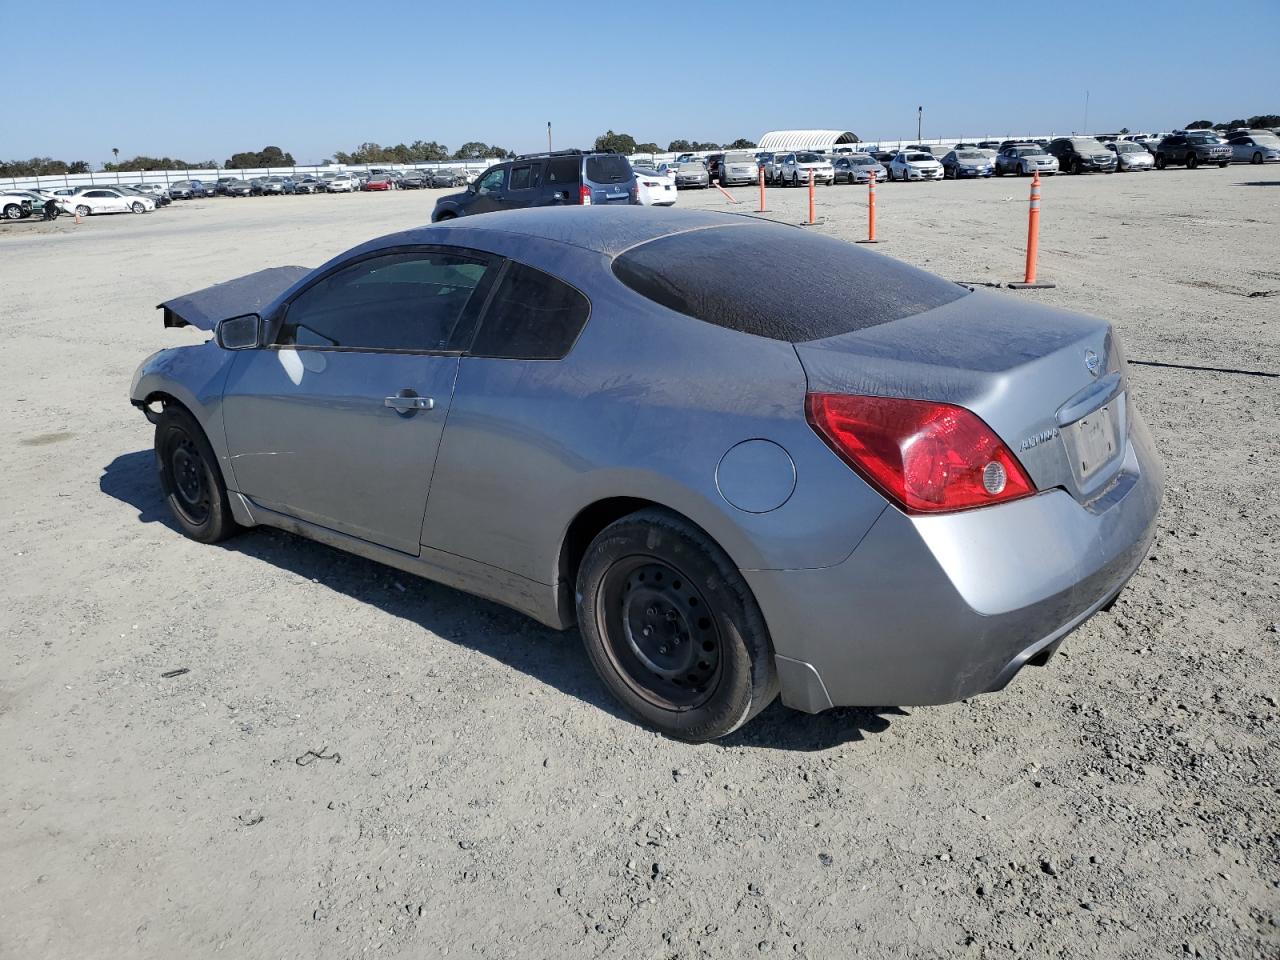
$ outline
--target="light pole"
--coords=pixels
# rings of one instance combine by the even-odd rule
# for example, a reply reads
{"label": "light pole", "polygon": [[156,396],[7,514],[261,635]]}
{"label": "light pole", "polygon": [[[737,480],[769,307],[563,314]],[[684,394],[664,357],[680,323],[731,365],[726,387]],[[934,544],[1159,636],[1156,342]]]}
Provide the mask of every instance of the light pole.
{"label": "light pole", "polygon": [[1088,123],[1089,99],[1089,91],[1086,90],[1084,117],[1084,126],[1081,134],[1087,135]]}
{"label": "light pole", "polygon": [[921,142],[922,134],[922,115],[923,107],[918,105],[918,114],[917,137],[917,143]]}
{"label": "light pole", "polygon": [[547,123],[547,130],[548,152],[552,152],[552,144],[551,123],[549,120]]}

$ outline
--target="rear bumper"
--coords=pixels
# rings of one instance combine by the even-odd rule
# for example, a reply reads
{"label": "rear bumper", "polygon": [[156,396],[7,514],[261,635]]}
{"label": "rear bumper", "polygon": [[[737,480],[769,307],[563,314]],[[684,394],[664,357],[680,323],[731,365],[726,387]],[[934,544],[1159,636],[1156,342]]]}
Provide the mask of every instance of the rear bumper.
{"label": "rear bumper", "polygon": [[1134,415],[1126,456],[1114,483],[1096,501],[1084,506],[1059,488],[998,507],[934,517],[912,517],[889,506],[847,560],[837,566],[810,570],[745,571],[774,639],[784,703],[810,713],[841,705],[923,705],[947,703],[1003,688],[1025,664],[1054,649],[1064,637],[1117,595],[1148,553],[1163,492],[1163,473],[1140,418]]}

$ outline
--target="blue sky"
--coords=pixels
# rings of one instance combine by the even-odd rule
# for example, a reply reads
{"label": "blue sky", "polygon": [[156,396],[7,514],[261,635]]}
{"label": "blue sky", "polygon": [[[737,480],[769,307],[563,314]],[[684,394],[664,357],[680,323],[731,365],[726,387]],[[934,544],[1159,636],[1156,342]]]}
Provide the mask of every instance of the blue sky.
{"label": "blue sky", "polygon": [[818,127],[850,129],[864,139],[914,137],[917,105],[924,105],[924,135],[940,136],[1081,131],[1089,90],[1089,132],[1169,128],[1202,118],[1218,121],[1280,110],[1280,75],[1274,68],[1274,39],[1280,36],[1280,0],[1085,4],[934,3],[868,4],[826,0],[812,17],[777,13],[800,2],[736,0],[562,4],[429,0],[297,4],[220,2],[201,11],[156,0],[127,0],[112,10],[75,0],[57,5],[59,45],[48,52],[34,29],[24,31],[29,42],[0,56],[0,88],[9,104],[24,103],[26,123],[6,124],[0,147],[4,160],[44,155],[99,164],[118,146],[122,156],[146,154],[224,161],[232,152],[276,144],[308,163],[360,144],[438,140],[453,149],[471,139],[527,151],[545,146],[546,121],[552,121],[556,147],[587,145],[608,127],[645,140],[757,138],[769,129]]}

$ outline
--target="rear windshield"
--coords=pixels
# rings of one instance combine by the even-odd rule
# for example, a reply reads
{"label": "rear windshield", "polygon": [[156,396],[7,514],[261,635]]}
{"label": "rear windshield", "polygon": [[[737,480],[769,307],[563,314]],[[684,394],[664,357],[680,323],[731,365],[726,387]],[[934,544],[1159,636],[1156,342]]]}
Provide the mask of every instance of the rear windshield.
{"label": "rear windshield", "polygon": [[597,183],[620,183],[629,181],[632,177],[632,172],[629,162],[625,157],[614,155],[599,155],[587,157],[586,165],[586,176],[588,180]]}
{"label": "rear windshield", "polygon": [[726,163],[755,163],[755,156],[750,153],[727,153],[724,159]]}
{"label": "rear windshield", "polygon": [[821,162],[823,158],[814,153],[802,153],[797,155],[797,162],[802,163],[816,163]]}
{"label": "rear windshield", "polygon": [[864,329],[936,308],[967,294],[965,288],[900,262],[874,254],[845,242],[783,226],[749,223],[693,231],[657,239],[629,249],[614,260],[613,271],[621,282],[644,297],[690,317],[744,333],[795,343],[812,341]]}

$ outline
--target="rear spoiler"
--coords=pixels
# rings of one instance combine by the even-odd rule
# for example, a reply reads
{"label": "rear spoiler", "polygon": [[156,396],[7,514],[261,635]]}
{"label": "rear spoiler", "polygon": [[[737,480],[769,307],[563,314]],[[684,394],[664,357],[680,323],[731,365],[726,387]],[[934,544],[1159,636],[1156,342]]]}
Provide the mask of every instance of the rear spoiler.
{"label": "rear spoiler", "polygon": [[162,302],[156,308],[164,310],[163,323],[166,328],[190,325],[203,330],[212,330],[221,320],[259,312],[301,278],[310,272],[310,268],[292,265],[266,269]]}

